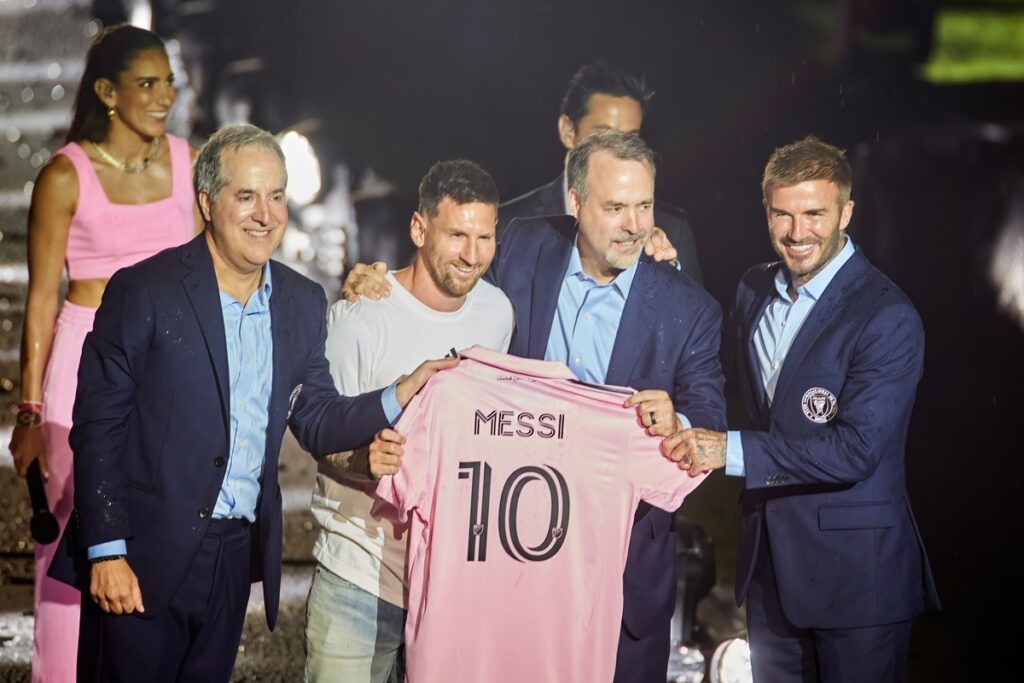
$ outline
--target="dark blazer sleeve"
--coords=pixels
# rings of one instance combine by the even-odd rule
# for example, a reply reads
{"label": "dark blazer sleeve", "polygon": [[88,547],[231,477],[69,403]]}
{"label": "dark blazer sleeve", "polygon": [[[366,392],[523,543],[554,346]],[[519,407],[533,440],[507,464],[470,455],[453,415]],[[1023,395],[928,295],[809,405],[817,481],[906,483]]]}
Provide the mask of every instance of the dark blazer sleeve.
{"label": "dark blazer sleeve", "polygon": [[79,517],[78,542],[82,548],[117,539],[132,537],[131,511],[124,493],[123,467],[121,463],[139,382],[143,375],[153,336],[155,314],[145,282],[127,269],[115,273],[108,283],[92,329],[84,343],[78,374],[78,384],[69,439],[74,455],[75,503]]}
{"label": "dark blazer sleeve", "polygon": [[742,431],[746,485],[751,489],[770,485],[782,474],[788,475],[787,484],[814,483],[853,483],[865,480],[873,474],[884,456],[895,447],[901,448],[913,405],[917,385],[923,370],[924,334],[921,321],[916,311],[909,303],[901,302],[881,308],[867,323],[857,339],[848,371],[838,398],[838,415],[829,427],[791,436],[757,431]]}
{"label": "dark blazer sleeve", "polygon": [[683,210],[663,202],[655,202],[655,224],[665,232],[669,240],[676,249],[682,271],[699,283],[703,284],[703,278],[697,254],[696,242],[693,231],[686,214]]}
{"label": "dark blazer sleeve", "polygon": [[722,313],[719,304],[707,297],[707,303],[700,309],[685,348],[685,356],[678,366],[675,383],[674,402],[677,411],[687,417],[693,426],[723,432],[726,428],[726,410],[724,394],[724,380],[720,357],[720,348],[722,329]]}
{"label": "dark blazer sleeve", "polygon": [[318,326],[315,342],[308,352],[305,375],[289,402],[289,424],[300,445],[318,459],[330,453],[353,450],[368,444],[376,433],[389,425],[381,401],[382,389],[355,397],[339,396],[329,372],[329,364],[325,356],[326,331],[326,299],[320,286],[314,286],[305,297],[314,303],[310,325]]}
{"label": "dark blazer sleeve", "polygon": [[498,222],[496,228],[496,239],[500,243],[505,236],[507,227],[511,221],[517,218],[529,218],[553,215],[562,215],[565,211],[563,189],[563,180],[564,176],[561,174],[551,182],[505,202],[500,205],[498,211]]}

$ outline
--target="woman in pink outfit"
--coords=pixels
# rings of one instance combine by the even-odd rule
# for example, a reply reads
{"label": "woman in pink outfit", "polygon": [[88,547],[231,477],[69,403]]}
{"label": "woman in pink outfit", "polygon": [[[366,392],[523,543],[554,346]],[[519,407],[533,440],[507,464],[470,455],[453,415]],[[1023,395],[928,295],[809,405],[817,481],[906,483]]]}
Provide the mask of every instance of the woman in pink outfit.
{"label": "woman in pink outfit", "polygon": [[[66,144],[40,173],[34,187],[28,226],[29,285],[21,350],[21,403],[10,447],[19,476],[25,476],[30,464],[37,459],[44,478],[48,501],[63,530],[73,507],[73,457],[68,441],[81,350],[109,277],[117,270],[189,239],[201,226],[193,196],[190,167],[194,151],[186,141],[165,133],[166,121],[177,94],[163,42],[155,34],[126,24],[107,28],[90,47]],[[35,621],[32,681],[75,681],[80,601],[80,592],[45,576],[57,543],[35,546]],[[65,265],[69,281],[66,297],[61,306],[60,287]]]}

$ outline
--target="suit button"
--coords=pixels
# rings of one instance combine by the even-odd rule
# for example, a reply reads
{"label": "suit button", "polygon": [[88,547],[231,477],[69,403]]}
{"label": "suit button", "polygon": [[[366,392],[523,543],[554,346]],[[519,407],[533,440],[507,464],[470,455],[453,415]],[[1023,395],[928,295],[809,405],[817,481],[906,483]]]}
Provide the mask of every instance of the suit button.
{"label": "suit button", "polygon": [[210,516],[210,509],[207,507],[203,507],[198,510],[198,518],[204,519]]}
{"label": "suit button", "polygon": [[218,456],[214,461],[214,465],[219,468],[224,466],[226,460],[222,457]]}

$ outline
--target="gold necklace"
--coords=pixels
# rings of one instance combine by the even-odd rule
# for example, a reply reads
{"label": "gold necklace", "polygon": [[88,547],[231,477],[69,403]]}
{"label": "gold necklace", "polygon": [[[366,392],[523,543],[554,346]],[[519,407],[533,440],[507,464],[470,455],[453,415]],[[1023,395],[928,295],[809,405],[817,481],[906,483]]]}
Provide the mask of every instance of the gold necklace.
{"label": "gold necklace", "polygon": [[102,158],[106,162],[122,173],[135,174],[143,172],[153,163],[160,149],[160,137],[155,137],[153,141],[149,152],[139,165],[130,166],[113,156],[97,143],[90,140],[90,144],[94,149]]}

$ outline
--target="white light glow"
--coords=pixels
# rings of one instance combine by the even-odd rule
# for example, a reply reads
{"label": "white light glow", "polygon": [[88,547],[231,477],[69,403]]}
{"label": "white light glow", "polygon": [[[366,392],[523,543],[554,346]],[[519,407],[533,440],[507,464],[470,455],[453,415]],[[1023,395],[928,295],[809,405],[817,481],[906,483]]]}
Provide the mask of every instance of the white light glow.
{"label": "white light glow", "polygon": [[152,8],[149,2],[145,0],[135,0],[131,4],[129,23],[134,26],[147,30],[152,30]]}
{"label": "white light glow", "polygon": [[999,307],[1024,329],[1024,200],[1019,199],[1012,204],[1009,219],[1000,231],[989,267],[989,276],[998,293]]}
{"label": "white light glow", "polygon": [[288,179],[288,196],[291,201],[302,206],[306,205],[313,201],[319,193],[321,188],[321,174],[319,161],[308,139],[297,131],[287,131],[279,140],[283,152],[285,156]]}
{"label": "white light glow", "polygon": [[711,683],[751,683],[753,679],[750,658],[750,646],[744,638],[734,638],[721,643],[713,654],[709,671]]}

